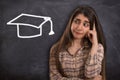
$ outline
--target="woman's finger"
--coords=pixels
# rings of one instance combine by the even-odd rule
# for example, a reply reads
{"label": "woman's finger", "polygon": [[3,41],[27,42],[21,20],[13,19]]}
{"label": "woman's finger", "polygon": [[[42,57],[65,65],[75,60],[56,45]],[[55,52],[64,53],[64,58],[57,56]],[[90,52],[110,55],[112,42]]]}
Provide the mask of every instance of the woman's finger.
{"label": "woman's finger", "polygon": [[93,25],[93,30],[96,31],[95,22]]}
{"label": "woman's finger", "polygon": [[91,41],[92,40],[93,32],[91,29],[88,33],[88,37],[90,40]]}
{"label": "woman's finger", "polygon": [[92,30],[89,30],[88,35],[88,36],[92,36],[94,34]]}

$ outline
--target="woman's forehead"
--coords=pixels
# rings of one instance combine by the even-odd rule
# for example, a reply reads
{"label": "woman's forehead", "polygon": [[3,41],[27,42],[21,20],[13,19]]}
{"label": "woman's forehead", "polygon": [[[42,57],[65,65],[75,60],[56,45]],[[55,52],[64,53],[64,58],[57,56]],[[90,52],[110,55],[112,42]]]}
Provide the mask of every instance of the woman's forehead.
{"label": "woman's forehead", "polygon": [[85,16],[83,15],[85,14],[79,14],[73,19],[76,19],[84,21],[89,22],[89,19]]}

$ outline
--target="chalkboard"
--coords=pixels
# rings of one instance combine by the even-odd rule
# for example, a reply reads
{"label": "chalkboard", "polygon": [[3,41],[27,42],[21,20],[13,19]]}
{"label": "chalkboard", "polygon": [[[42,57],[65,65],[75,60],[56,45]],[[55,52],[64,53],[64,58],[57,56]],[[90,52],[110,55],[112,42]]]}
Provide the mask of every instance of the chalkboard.
{"label": "chalkboard", "polygon": [[120,1],[118,0],[65,0],[14,0],[0,0],[0,80],[49,80],[49,55],[50,47],[59,39],[63,32],[73,9],[74,9],[80,5],[84,5],[83,4],[92,6],[96,11],[98,15],[100,21],[106,38],[107,45],[106,60],[106,72],[107,80],[120,80],[120,76],[119,78],[120,73],[119,69],[120,63],[120,32],[119,33],[120,27]]}

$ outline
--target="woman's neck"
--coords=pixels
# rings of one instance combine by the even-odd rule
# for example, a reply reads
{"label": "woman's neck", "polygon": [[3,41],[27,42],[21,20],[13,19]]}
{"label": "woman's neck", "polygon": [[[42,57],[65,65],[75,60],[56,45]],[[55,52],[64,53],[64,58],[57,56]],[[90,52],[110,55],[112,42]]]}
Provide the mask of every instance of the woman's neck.
{"label": "woman's neck", "polygon": [[82,44],[82,40],[78,39],[74,39],[72,43],[71,47],[68,48],[68,50],[71,55],[75,55],[80,48],[82,47],[81,42]]}
{"label": "woman's neck", "polygon": [[72,45],[73,47],[77,48],[81,48],[82,44],[82,39],[74,39]]}

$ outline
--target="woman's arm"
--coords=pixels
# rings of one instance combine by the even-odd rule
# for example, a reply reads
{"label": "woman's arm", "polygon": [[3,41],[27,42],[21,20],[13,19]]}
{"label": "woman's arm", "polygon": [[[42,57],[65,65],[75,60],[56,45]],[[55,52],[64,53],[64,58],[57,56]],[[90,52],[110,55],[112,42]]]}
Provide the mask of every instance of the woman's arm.
{"label": "woman's arm", "polygon": [[85,66],[85,76],[88,78],[94,78],[99,75],[100,75],[101,70],[102,66],[102,61],[104,57],[104,49],[102,44],[98,44],[98,47],[92,46],[91,50],[87,59]]}

